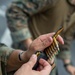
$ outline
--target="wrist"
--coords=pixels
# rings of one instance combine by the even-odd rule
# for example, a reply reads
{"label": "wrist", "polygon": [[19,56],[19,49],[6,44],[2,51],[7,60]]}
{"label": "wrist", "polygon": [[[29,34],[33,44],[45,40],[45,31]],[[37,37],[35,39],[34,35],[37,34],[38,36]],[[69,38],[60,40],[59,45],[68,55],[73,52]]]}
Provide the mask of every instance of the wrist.
{"label": "wrist", "polygon": [[28,49],[31,43],[32,43],[32,39],[30,38],[23,41],[23,42],[26,48]]}
{"label": "wrist", "polygon": [[71,60],[69,59],[65,59],[63,60],[64,64],[67,64],[71,62]]}
{"label": "wrist", "polygon": [[30,58],[32,55],[32,53],[33,55],[36,51],[33,45],[31,44],[26,52],[26,55],[29,60]]}
{"label": "wrist", "polygon": [[24,63],[28,61],[28,57],[27,56],[26,51],[23,51],[19,53],[18,58],[19,56],[19,61],[24,62]]}
{"label": "wrist", "polygon": [[68,62],[70,63],[65,63],[64,66],[66,68],[71,65],[73,65],[72,62]]}

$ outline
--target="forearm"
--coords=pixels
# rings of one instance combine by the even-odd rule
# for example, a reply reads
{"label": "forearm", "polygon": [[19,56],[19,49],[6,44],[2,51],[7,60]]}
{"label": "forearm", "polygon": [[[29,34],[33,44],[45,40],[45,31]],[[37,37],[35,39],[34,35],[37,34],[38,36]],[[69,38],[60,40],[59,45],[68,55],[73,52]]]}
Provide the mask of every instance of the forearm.
{"label": "forearm", "polygon": [[8,72],[18,69],[23,63],[27,62],[29,58],[27,56],[25,50],[22,54],[21,57],[22,61],[19,60],[19,53],[23,52],[21,51],[23,50],[16,50],[14,51],[13,51],[8,59],[7,63],[7,67],[6,67]]}
{"label": "forearm", "polygon": [[[11,6],[7,9],[6,14],[6,15],[8,26],[11,32],[11,35],[13,42],[19,43],[23,41],[24,40],[29,39],[27,38],[31,38],[31,36],[30,32],[28,28],[28,21],[29,17],[26,13],[25,15],[25,12],[21,11],[24,10],[23,4],[21,3],[22,4],[17,4],[17,2],[13,2]],[[20,6],[21,6],[21,7],[20,8]],[[16,12],[17,12],[17,13],[16,14]],[[14,16],[13,17],[13,15],[14,15]]]}
{"label": "forearm", "polygon": [[24,46],[28,49],[29,45],[32,43],[32,39],[30,38],[27,39],[23,41]]}
{"label": "forearm", "polygon": [[64,64],[66,64],[71,63],[71,59],[65,59],[63,60]]}

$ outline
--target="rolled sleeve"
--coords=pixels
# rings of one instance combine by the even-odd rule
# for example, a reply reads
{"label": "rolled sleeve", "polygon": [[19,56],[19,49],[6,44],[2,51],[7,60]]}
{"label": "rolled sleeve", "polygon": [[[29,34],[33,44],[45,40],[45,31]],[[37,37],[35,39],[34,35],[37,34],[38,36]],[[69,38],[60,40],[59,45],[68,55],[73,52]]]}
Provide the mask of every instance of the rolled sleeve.
{"label": "rolled sleeve", "polygon": [[14,49],[12,48],[8,48],[7,46],[3,45],[0,44],[0,54],[1,60],[0,61],[4,63],[6,66],[7,62],[7,61],[9,57],[13,50],[14,52]]}
{"label": "rolled sleeve", "polygon": [[1,43],[0,44],[0,75],[7,75],[6,67],[8,58],[10,57],[10,55],[14,50],[15,49],[9,48],[5,45]]}
{"label": "rolled sleeve", "polygon": [[60,53],[58,54],[58,58],[65,60],[66,59],[71,59],[71,52],[70,47],[71,43],[71,39],[67,39],[70,37],[64,39],[64,45],[61,45],[60,48]]}
{"label": "rolled sleeve", "polygon": [[58,56],[58,58],[65,60],[66,59],[71,59],[71,52],[69,51],[65,51],[67,50],[60,52]]}

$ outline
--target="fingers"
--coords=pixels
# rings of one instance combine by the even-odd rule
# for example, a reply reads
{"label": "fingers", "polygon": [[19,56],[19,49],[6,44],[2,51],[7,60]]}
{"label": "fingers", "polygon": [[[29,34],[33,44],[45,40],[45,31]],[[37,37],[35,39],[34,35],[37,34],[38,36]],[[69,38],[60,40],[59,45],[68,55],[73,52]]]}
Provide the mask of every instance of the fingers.
{"label": "fingers", "polygon": [[48,36],[42,38],[41,36],[39,39],[41,43],[40,45],[41,49],[45,49],[46,47],[50,46],[53,41],[52,37],[46,37]]}
{"label": "fingers", "polygon": [[49,74],[51,71],[51,67],[49,63],[45,60],[44,59],[40,59],[39,63],[43,66],[43,69],[40,71],[42,75],[49,75]]}
{"label": "fingers", "polygon": [[63,38],[59,35],[58,34],[57,41],[58,39],[59,43],[64,44],[64,42]]}
{"label": "fingers", "polygon": [[49,46],[53,41],[52,37],[48,36],[50,37],[46,36],[47,34],[44,35],[41,35],[41,36],[34,40],[30,46],[31,49],[36,51],[37,50],[42,50]]}
{"label": "fingers", "polygon": [[43,68],[43,66],[39,64],[39,68],[38,66],[37,71],[41,71]]}
{"label": "fingers", "polygon": [[51,60],[47,59],[49,60],[47,60],[49,64],[53,64],[54,62],[54,58]]}
{"label": "fingers", "polygon": [[37,56],[34,54],[33,54],[28,62],[27,64],[26,62],[26,66],[31,69],[33,68],[37,60]]}
{"label": "fingers", "polygon": [[[64,42],[63,38],[59,35],[57,37],[58,42],[62,44],[64,44]],[[49,37],[51,36],[51,37],[56,33],[54,32],[47,34],[48,38]]]}
{"label": "fingers", "polygon": [[[48,63],[52,66],[53,66],[54,63],[54,59],[50,60],[47,60]],[[43,69],[43,65],[42,67],[41,63],[37,69],[39,71]],[[51,67],[51,68],[52,68],[53,67]]]}
{"label": "fingers", "polygon": [[[55,33],[54,32],[52,33],[46,34],[41,36],[40,38],[44,45],[48,46],[49,45],[52,43],[52,38]],[[62,44],[64,44],[63,38],[59,35],[57,37],[58,42]],[[50,43],[47,42],[48,40],[49,42]],[[42,38],[43,36],[43,40]],[[48,44],[45,44],[46,43]]]}
{"label": "fingers", "polygon": [[[30,55],[29,56],[31,56],[31,54],[35,53],[37,50],[39,51],[43,50],[47,47],[51,45],[53,41],[52,36],[56,33],[48,33],[50,34],[45,34],[40,36],[32,42],[32,43],[29,48]],[[64,44],[63,38],[59,35],[57,38],[58,42],[62,44]]]}

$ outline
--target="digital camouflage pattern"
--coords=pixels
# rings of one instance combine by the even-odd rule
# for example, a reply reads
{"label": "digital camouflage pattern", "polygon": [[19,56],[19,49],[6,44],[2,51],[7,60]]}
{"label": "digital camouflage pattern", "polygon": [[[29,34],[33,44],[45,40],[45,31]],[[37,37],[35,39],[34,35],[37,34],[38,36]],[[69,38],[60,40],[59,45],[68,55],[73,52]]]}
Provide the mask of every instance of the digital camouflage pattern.
{"label": "digital camouflage pattern", "polygon": [[41,8],[45,7],[45,6],[50,4],[51,6],[55,4],[57,0],[56,1],[52,0],[47,0],[41,1],[43,0],[39,1],[41,0],[18,0],[20,1],[13,2],[9,8],[8,7],[7,14],[6,14],[8,21],[7,19],[9,29],[11,30],[11,35],[14,42],[18,42],[31,37],[30,32],[29,34],[28,23],[29,18],[40,11],[40,6]]}
{"label": "digital camouflage pattern", "polygon": [[0,75],[7,75],[6,69],[7,61],[10,55],[14,49],[10,48],[9,48],[5,45],[0,43]]}
{"label": "digital camouflage pattern", "polygon": [[60,46],[60,47],[63,51],[62,50],[58,57],[62,59],[66,59],[68,58],[70,59],[71,58],[70,49],[69,51],[70,46],[70,42],[74,39],[75,39],[75,24],[74,26],[75,22],[75,3],[74,3],[75,1],[73,0],[18,0],[14,2],[9,6],[9,8],[7,10],[6,14],[9,30],[10,28],[12,38],[14,42],[14,43],[18,43],[26,39],[33,37],[34,39],[40,35],[43,34],[51,32],[56,31],[62,26],[64,27],[64,30],[61,35],[64,38],[65,44],[64,46]]}

